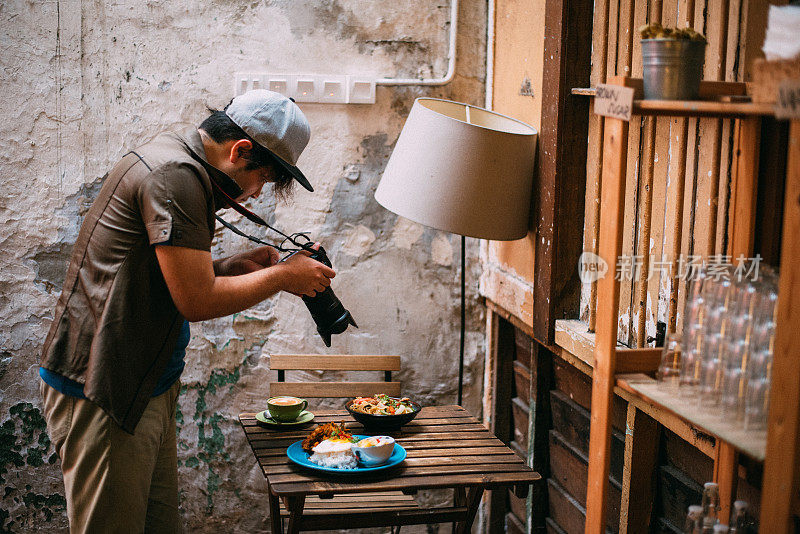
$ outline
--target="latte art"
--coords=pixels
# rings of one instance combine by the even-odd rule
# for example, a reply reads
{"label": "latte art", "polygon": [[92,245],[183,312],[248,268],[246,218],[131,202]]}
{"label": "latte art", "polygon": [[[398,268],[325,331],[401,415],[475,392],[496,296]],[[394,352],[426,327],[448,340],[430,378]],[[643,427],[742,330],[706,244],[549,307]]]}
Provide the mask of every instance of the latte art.
{"label": "latte art", "polygon": [[277,398],[270,399],[269,403],[277,405],[286,405],[286,406],[298,404],[302,402],[301,399],[294,397],[275,397]]}

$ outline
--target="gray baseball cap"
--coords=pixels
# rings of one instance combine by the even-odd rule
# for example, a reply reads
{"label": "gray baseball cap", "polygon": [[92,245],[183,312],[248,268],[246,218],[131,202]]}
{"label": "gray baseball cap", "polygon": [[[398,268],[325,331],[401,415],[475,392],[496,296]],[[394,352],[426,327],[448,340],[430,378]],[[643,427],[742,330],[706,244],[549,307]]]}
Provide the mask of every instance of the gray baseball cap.
{"label": "gray baseball cap", "polygon": [[308,191],[313,191],[313,188],[305,176],[296,166],[297,160],[307,145],[310,138],[310,126],[305,116],[293,100],[273,91],[259,89],[249,91],[234,98],[225,109],[227,116],[256,142],[273,154],[286,171]]}

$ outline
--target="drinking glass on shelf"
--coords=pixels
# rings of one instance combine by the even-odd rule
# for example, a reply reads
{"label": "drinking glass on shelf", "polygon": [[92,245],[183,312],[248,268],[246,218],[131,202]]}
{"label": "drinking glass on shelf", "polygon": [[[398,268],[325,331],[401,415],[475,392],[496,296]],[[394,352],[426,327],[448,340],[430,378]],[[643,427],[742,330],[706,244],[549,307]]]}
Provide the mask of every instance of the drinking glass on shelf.
{"label": "drinking glass on shelf", "polygon": [[766,421],[768,412],[771,366],[771,355],[766,350],[751,354],[750,370],[746,384],[744,415],[744,428],[748,430],[761,430],[766,428]]}
{"label": "drinking glass on shelf", "polygon": [[703,327],[702,323],[684,323],[684,336],[683,338],[679,384],[682,389],[682,395],[687,396],[691,396],[695,394],[700,384],[700,380],[702,368],[702,356],[704,336]]}
{"label": "drinking glass on shelf", "polygon": [[704,320],[703,313],[705,310],[705,301],[703,295],[703,286],[705,279],[704,275],[701,270],[687,285],[686,298],[684,309],[684,324],[701,324]]}
{"label": "drinking glass on shelf", "polygon": [[745,397],[744,420],[745,429],[765,429],[769,403],[769,392],[771,380],[771,372],[774,341],[774,324],[771,320],[754,325],[750,345],[750,360],[747,371],[747,377]]}
{"label": "drinking glass on shelf", "polygon": [[772,359],[774,351],[775,326],[777,309],[777,276],[770,269],[765,269],[759,282],[753,314],[753,321],[749,343],[750,360],[746,371],[747,379],[745,397],[744,420],[744,427],[749,430],[765,429],[768,410],[772,367]]}
{"label": "drinking glass on shelf", "polygon": [[746,337],[735,335],[726,340],[726,354],[723,361],[722,392],[721,402],[723,414],[728,420],[741,422],[744,416],[746,387],[747,383],[747,368],[750,364],[749,349]]}
{"label": "drinking glass on shelf", "polygon": [[718,405],[721,397],[723,368],[722,361],[724,346],[723,338],[721,333],[717,331],[711,331],[706,335],[702,357],[701,373],[700,380],[700,393],[702,398],[702,402],[705,407],[714,407]]}
{"label": "drinking glass on shelf", "polygon": [[680,334],[674,332],[667,335],[662,352],[661,360],[657,374],[657,379],[664,386],[672,388],[677,388],[680,380],[682,352],[682,338]]}

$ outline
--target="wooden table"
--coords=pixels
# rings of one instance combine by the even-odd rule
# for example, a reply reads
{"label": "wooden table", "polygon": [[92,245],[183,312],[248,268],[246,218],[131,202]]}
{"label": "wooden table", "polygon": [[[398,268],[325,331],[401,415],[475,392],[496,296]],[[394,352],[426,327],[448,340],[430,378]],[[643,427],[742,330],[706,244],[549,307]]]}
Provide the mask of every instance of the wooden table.
{"label": "wooden table", "polygon": [[[366,476],[326,474],[297,466],[287,458],[286,449],[291,443],[303,439],[317,423],[345,421],[353,434],[378,434],[366,431],[343,410],[315,410],[315,421],[304,428],[288,431],[266,428],[257,422],[253,413],[241,413],[239,418],[258,462],[267,480],[273,533],[283,532],[281,516],[288,518],[288,533],[312,530],[452,522],[457,532],[469,532],[484,490],[513,486],[518,496],[526,496],[530,484],[541,479],[540,475],[527,466],[517,455],[460,406],[424,407],[414,420],[397,431],[389,432],[408,452],[406,460],[397,466]],[[411,497],[418,489],[454,488],[454,504],[443,508],[421,508]]]}

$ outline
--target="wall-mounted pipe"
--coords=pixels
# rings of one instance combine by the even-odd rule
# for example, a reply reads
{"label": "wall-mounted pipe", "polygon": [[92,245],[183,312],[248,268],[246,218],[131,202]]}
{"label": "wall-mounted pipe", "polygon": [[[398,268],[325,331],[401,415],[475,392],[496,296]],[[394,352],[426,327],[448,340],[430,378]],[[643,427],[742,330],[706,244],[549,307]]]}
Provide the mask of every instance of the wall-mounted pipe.
{"label": "wall-mounted pipe", "polygon": [[437,86],[449,84],[455,77],[456,53],[456,41],[459,0],[451,0],[450,13],[450,30],[448,60],[448,69],[444,77],[440,78],[415,79],[385,78],[376,80],[376,85],[392,86],[405,85],[414,85]]}
{"label": "wall-mounted pipe", "polygon": [[493,79],[495,24],[495,0],[488,0],[487,13],[486,73],[485,80],[485,109],[493,110]]}

